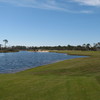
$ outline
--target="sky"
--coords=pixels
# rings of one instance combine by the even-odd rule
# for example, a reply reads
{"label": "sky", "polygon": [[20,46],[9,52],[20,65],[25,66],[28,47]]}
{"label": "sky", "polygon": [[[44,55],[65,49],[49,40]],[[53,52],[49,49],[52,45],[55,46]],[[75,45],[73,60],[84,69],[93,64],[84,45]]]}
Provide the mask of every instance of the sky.
{"label": "sky", "polygon": [[10,42],[8,42],[8,46],[18,45],[33,46],[56,46],[58,45],[65,46],[69,44],[72,45],[81,45],[85,43],[89,43],[91,44],[95,43],[100,42],[100,0],[0,0],[0,44],[4,44],[2,40],[6,39]]}

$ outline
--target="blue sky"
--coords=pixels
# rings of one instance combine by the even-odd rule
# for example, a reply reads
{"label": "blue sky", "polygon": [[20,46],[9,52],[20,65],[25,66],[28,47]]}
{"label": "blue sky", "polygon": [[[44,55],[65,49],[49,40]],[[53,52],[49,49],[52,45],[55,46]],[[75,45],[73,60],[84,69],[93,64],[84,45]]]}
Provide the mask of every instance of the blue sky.
{"label": "blue sky", "polygon": [[8,39],[9,43],[8,45],[10,46],[15,45],[37,46],[46,46],[65,45],[69,45],[67,44],[74,45],[80,45],[86,43],[91,43],[91,44],[95,43],[100,42],[100,0],[0,0],[0,44],[3,44],[3,39]]}

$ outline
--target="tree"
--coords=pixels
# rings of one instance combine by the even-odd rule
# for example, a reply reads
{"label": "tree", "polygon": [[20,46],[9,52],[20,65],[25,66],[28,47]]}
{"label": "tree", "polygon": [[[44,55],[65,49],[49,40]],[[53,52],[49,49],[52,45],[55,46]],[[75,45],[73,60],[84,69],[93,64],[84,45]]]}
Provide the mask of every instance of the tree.
{"label": "tree", "polygon": [[90,50],[91,46],[89,43],[86,45],[87,50]]}
{"label": "tree", "polygon": [[0,51],[1,49],[2,43],[1,45],[0,43]]}
{"label": "tree", "polygon": [[97,49],[95,50],[100,50],[100,42],[99,42],[95,44],[94,43],[94,47]]}
{"label": "tree", "polygon": [[6,43],[7,45],[8,41],[9,40],[5,39],[3,41],[5,44],[5,49],[6,47]]}

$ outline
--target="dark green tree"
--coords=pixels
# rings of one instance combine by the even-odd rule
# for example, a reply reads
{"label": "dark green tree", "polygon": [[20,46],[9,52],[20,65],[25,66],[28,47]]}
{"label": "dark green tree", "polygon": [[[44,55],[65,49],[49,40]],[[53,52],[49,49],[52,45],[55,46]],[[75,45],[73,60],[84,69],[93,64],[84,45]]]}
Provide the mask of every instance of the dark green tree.
{"label": "dark green tree", "polygon": [[6,49],[6,43],[7,45],[8,41],[9,40],[5,39],[3,40],[5,47]]}
{"label": "dark green tree", "polygon": [[1,48],[2,44],[0,44],[0,51],[2,47]]}

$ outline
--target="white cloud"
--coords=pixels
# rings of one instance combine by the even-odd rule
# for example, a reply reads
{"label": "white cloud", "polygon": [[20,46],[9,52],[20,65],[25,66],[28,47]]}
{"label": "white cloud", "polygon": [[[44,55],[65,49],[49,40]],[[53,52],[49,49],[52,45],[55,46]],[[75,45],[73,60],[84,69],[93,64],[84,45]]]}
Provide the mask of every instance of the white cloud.
{"label": "white cloud", "polygon": [[0,0],[0,2],[8,3],[13,4],[18,6],[22,6],[26,7],[24,6],[28,7],[32,7],[41,8],[45,8],[46,10],[46,8],[50,9],[48,8],[53,9],[57,8],[57,5],[56,0]]}
{"label": "white cloud", "polygon": [[94,12],[90,10],[82,10],[84,11],[80,11],[80,13],[84,13],[89,14]]}
{"label": "white cloud", "polygon": [[72,0],[74,1],[85,5],[94,6],[100,6],[100,0]]}
{"label": "white cloud", "polygon": [[[93,11],[86,9],[74,9],[74,5],[75,6],[73,3],[77,2],[75,3],[80,4],[87,5],[91,6],[89,5],[94,6],[100,6],[100,0],[0,0],[0,2],[13,4],[14,5],[24,7],[28,7],[37,8],[44,9],[57,10],[73,13],[92,13]],[[82,5],[79,6],[80,5],[76,5],[79,7],[76,8],[80,8],[80,6]],[[71,1],[73,2],[70,2]]]}

